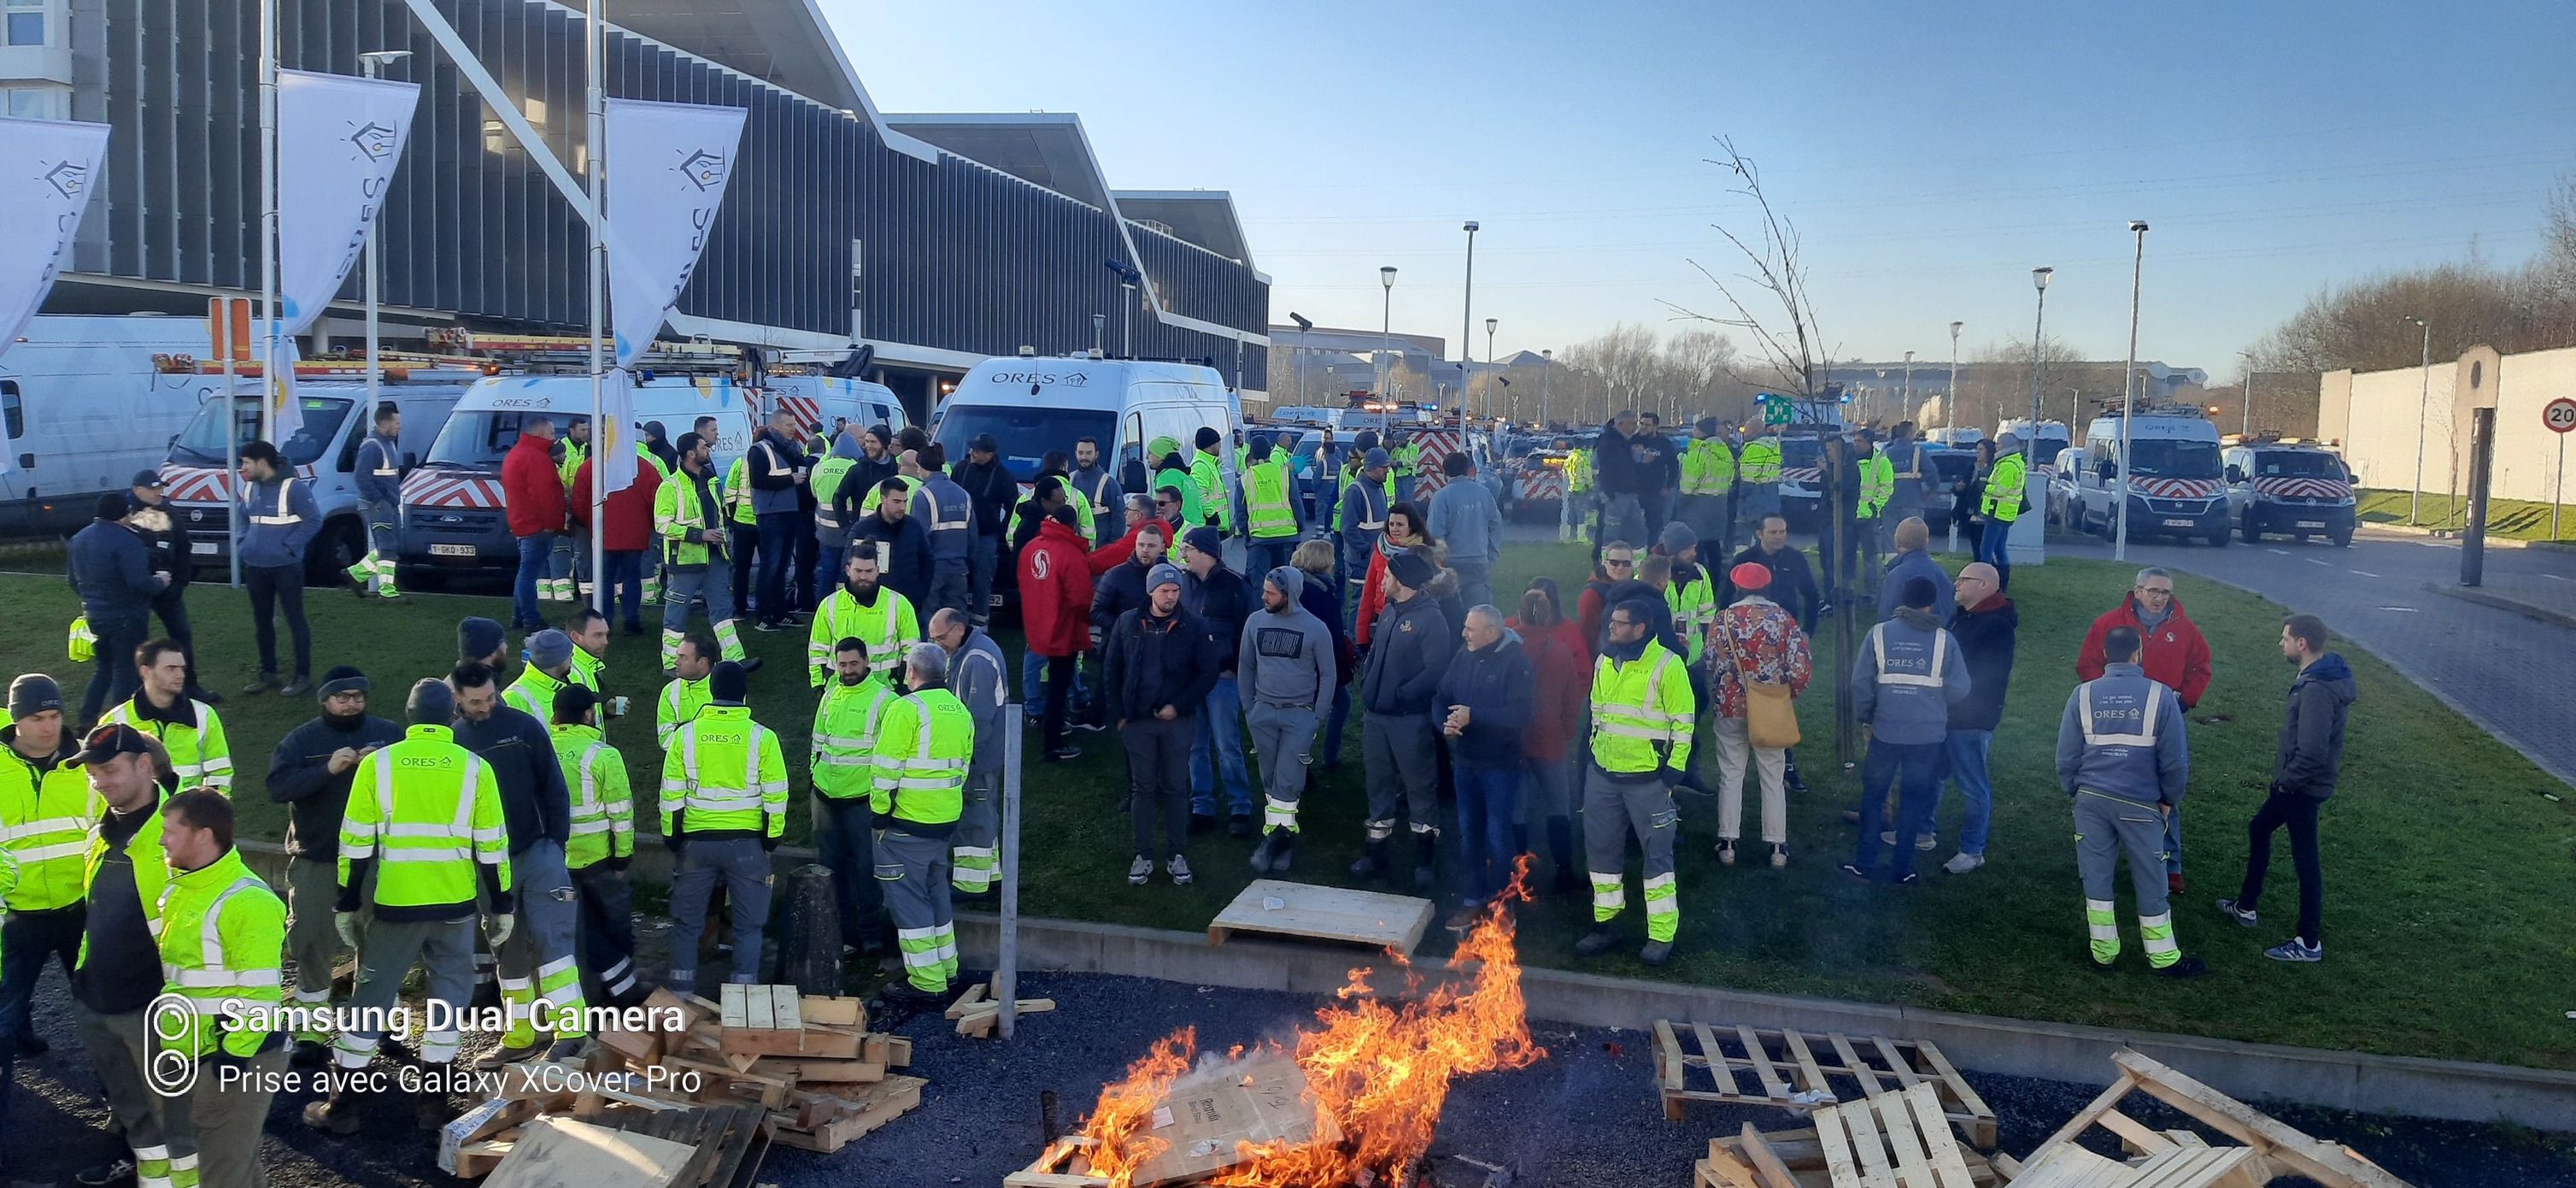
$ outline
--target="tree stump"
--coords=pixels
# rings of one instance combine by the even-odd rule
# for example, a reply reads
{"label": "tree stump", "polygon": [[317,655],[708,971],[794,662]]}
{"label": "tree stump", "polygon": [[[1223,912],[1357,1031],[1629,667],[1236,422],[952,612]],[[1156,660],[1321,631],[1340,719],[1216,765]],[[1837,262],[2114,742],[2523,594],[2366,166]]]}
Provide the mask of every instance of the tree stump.
{"label": "tree stump", "polygon": [[837,912],[837,899],[830,869],[818,864],[806,864],[787,875],[786,913],[781,925],[778,981],[797,986],[803,995],[836,996],[843,994],[842,932]]}

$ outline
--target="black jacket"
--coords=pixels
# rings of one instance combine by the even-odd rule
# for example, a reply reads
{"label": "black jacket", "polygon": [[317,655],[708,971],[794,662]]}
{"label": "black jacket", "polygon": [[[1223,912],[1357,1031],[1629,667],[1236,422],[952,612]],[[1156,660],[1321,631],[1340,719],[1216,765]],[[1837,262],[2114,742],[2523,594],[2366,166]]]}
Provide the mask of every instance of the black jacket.
{"label": "black jacket", "polygon": [[1131,557],[1099,575],[1094,582],[1090,621],[1093,628],[1105,636],[1126,612],[1145,608],[1150,603],[1146,585],[1152,567],[1140,564]]}
{"label": "black jacket", "polygon": [[[1802,628],[1811,634],[1815,631],[1820,592],[1803,550],[1786,546],[1778,554],[1765,553],[1758,544],[1748,546],[1734,557],[1727,568],[1750,561],[1763,565],[1771,571],[1771,581],[1763,594],[1794,614]],[[1720,606],[1731,605],[1740,594],[1728,574],[1719,574]]]}
{"label": "black jacket", "polygon": [[1303,582],[1299,598],[1300,604],[1324,623],[1333,646],[1337,664],[1336,687],[1347,685],[1355,674],[1357,663],[1343,622],[1341,598],[1338,591],[1339,582],[1318,579],[1308,574],[1308,580]]}
{"label": "black jacket", "polygon": [[969,495],[972,504],[975,531],[978,535],[997,536],[1004,534],[1011,509],[1019,498],[1018,484],[1004,464],[997,458],[993,462],[979,465],[969,461],[956,462],[950,469],[950,478]]}
{"label": "black jacket", "polygon": [[[1185,572],[1182,581],[1182,606],[1205,621],[1210,631],[1230,644],[1240,637],[1245,622],[1257,601],[1245,579],[1220,564],[1203,579]],[[1236,668],[1236,651],[1228,645],[1219,665],[1220,676],[1232,676]]]}
{"label": "black jacket", "polygon": [[1948,706],[1948,729],[1994,731],[1999,725],[2015,655],[2018,610],[2010,600],[1999,595],[1980,610],[1957,607],[1946,626],[1958,644],[1971,681],[1969,696]]}
{"label": "black jacket", "polygon": [[569,839],[569,794],[548,731],[531,716],[507,704],[497,704],[487,720],[477,723],[459,717],[453,724],[454,742],[480,756],[492,769],[505,812],[510,854],[518,854],[542,837],[563,846]]}
{"label": "black jacket", "polygon": [[1434,718],[1445,721],[1450,707],[1464,705],[1470,709],[1470,723],[1451,745],[1454,760],[1482,767],[1520,767],[1524,762],[1522,734],[1530,721],[1534,681],[1532,667],[1517,635],[1508,631],[1492,646],[1478,651],[1462,647],[1453,655],[1437,690]]}
{"label": "black jacket", "polygon": [[1604,495],[1638,494],[1651,487],[1651,476],[1642,472],[1635,458],[1631,439],[1618,431],[1613,424],[1603,424],[1595,445],[1595,482]]}
{"label": "black jacket", "polygon": [[273,802],[289,804],[290,818],[285,844],[288,855],[321,862],[333,862],[338,854],[337,841],[356,767],[333,776],[327,769],[331,755],[338,750],[388,746],[405,738],[405,728],[384,718],[366,714],[344,729],[319,716],[288,732],[274,748],[266,786]]}
{"label": "black jacket", "polygon": [[1153,616],[1148,609],[1129,610],[1116,621],[1104,641],[1107,716],[1113,721],[1149,718],[1165,705],[1174,706],[1181,719],[1196,715],[1217,681],[1220,654],[1232,655],[1230,640],[1221,640],[1202,619],[1184,608],[1177,608],[1169,619]]}
{"label": "black jacket", "polygon": [[1458,641],[1456,632],[1431,596],[1418,590],[1408,601],[1386,603],[1375,623],[1363,670],[1363,710],[1371,714],[1432,714],[1440,685]]}
{"label": "black jacket", "polygon": [[120,521],[94,520],[75,535],[68,548],[69,580],[82,599],[84,614],[104,618],[143,618],[150,613],[151,602],[163,587],[152,571],[151,551],[142,534]]}
{"label": "black jacket", "polygon": [[885,479],[896,477],[897,465],[890,455],[884,460],[872,462],[863,457],[854,460],[836,490],[831,504],[835,521],[845,527],[845,534],[864,519],[873,518],[879,487]]}
{"label": "black jacket", "polygon": [[2271,786],[2276,791],[2323,799],[2332,795],[2339,774],[2349,707],[2357,698],[2357,679],[2338,652],[2325,654],[2299,674],[2289,689],[2284,723],[2280,731]]}
{"label": "black jacket", "polygon": [[871,514],[852,521],[851,547],[875,549],[880,542],[887,546],[880,551],[881,584],[905,596],[925,619],[930,610],[925,605],[935,568],[935,560],[927,529],[916,519],[908,515],[898,523],[889,524],[879,515]]}

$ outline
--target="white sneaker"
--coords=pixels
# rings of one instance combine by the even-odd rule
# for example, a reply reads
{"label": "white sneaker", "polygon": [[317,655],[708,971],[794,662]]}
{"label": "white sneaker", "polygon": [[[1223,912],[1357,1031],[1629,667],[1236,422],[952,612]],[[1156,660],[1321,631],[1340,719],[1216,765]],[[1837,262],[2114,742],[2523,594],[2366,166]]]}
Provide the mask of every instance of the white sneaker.
{"label": "white sneaker", "polygon": [[1973,854],[1962,851],[1944,864],[1942,869],[1951,874],[1964,874],[1983,866],[1986,861],[1981,854]]}
{"label": "white sneaker", "polygon": [[1716,845],[1716,856],[1723,865],[1733,866],[1737,859],[1737,847],[1735,841],[1731,839],[1722,839]]}
{"label": "white sneaker", "polygon": [[1186,886],[1193,882],[1194,877],[1185,857],[1176,854],[1168,861],[1167,870],[1175,885]]}
{"label": "white sneaker", "polygon": [[1784,868],[1788,863],[1788,854],[1785,844],[1773,844],[1770,859],[1770,865],[1775,868]]}
{"label": "white sneaker", "polygon": [[1917,837],[1915,849],[1920,852],[1928,852],[1934,850],[1937,846],[1937,834],[1928,832]]}
{"label": "white sneaker", "polygon": [[1147,856],[1137,855],[1132,862],[1127,874],[1128,881],[1133,885],[1145,885],[1154,869],[1154,862]]}

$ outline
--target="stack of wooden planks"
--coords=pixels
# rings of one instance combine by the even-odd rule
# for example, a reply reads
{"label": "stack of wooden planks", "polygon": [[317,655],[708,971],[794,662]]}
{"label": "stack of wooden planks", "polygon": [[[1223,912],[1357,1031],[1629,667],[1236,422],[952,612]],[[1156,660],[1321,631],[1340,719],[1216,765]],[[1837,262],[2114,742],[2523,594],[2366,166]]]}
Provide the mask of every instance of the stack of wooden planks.
{"label": "stack of wooden planks", "polygon": [[[992,989],[990,983],[978,983],[971,987],[945,1010],[945,1018],[956,1022],[955,1034],[977,1038],[993,1038],[998,1026],[1001,1001],[990,996]],[[1052,998],[1030,999],[1015,999],[1015,1014],[1022,1015],[1052,1011],[1056,1005]]]}
{"label": "stack of wooden planks", "polygon": [[1711,1141],[1707,1158],[1695,1165],[1693,1188],[1986,1188],[1999,1182],[1997,1171],[1973,1149],[1963,1147],[1933,1085],[1920,1082],[1901,1091],[1875,1094],[1859,1102],[1822,1106],[1813,1111],[1813,1128],[1764,1134],[1745,1123],[1739,1136]]}
{"label": "stack of wooden planks", "polygon": [[770,1143],[829,1153],[919,1104],[924,1079],[892,1072],[911,1063],[911,1040],[867,1030],[866,1010],[858,998],[800,996],[795,987],[727,985],[716,1002],[659,990],[645,1003],[655,1018],[678,1018],[680,1026],[662,1031],[607,1031],[596,1035],[597,1050],[583,1067],[534,1062],[513,1066],[504,1077],[502,1095],[459,1118],[443,1133],[439,1167],[465,1179],[505,1169],[528,1125],[547,1118],[570,1118],[655,1137],[670,1129],[701,1149],[732,1150],[735,1158],[706,1165],[703,1179],[679,1181],[681,1188],[730,1188],[745,1163],[754,1171]]}

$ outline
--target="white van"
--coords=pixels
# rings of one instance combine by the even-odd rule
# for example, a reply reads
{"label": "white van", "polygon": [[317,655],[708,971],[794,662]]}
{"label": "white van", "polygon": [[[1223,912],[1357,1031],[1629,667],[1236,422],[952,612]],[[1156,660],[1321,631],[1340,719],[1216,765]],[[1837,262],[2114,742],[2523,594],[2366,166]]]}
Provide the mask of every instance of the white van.
{"label": "white van", "polygon": [[2068,426],[2063,422],[2049,420],[2039,421],[2035,432],[2029,419],[2014,419],[2001,422],[1997,433],[2013,433],[2019,438],[2026,462],[2032,471],[2043,474],[2053,473],[2060,453],[2074,444]]}
{"label": "white van", "polygon": [[[311,491],[324,523],[306,550],[307,584],[334,587],[348,582],[345,570],[368,552],[364,506],[356,488],[356,450],[373,428],[364,379],[299,379],[296,388],[303,426],[274,444]],[[201,570],[229,564],[233,473],[226,468],[228,426],[234,448],[262,434],[259,380],[240,380],[228,414],[223,400],[208,398],[169,446],[161,470],[174,519],[187,533],[193,558]],[[396,404],[404,416],[400,441],[408,464],[436,436],[454,405],[481,372],[465,368],[389,367],[378,388],[377,400]],[[209,394],[221,387],[220,375],[198,377],[210,383]],[[309,376],[319,365],[307,365],[298,376]]]}
{"label": "white van", "polygon": [[1071,455],[1077,440],[1088,435],[1100,441],[1105,456],[1117,459],[1123,488],[1143,492],[1147,482],[1145,444],[1160,436],[1176,439],[1186,460],[1200,428],[1215,428],[1223,443],[1217,451],[1224,487],[1231,492],[1237,479],[1231,444],[1242,421],[1240,398],[1213,368],[1185,363],[1077,358],[994,358],[974,366],[934,417],[932,435],[953,462],[965,459],[969,441],[987,432],[997,440],[1001,458],[1020,482],[1031,482],[1045,453],[1059,449]]}
{"label": "white van", "polygon": [[174,361],[207,352],[209,344],[204,321],[163,316],[36,316],[24,336],[0,356],[0,421],[4,421],[9,468],[0,473],[0,536],[73,532],[90,521],[98,494],[124,491],[138,472],[160,463],[172,439],[221,387],[222,379],[177,368]]}
{"label": "white van", "polygon": [[2217,427],[2195,406],[2175,405],[2140,408],[2128,427],[2128,457],[2121,457],[2121,416],[2098,417],[2089,425],[2082,456],[2086,468],[2078,478],[2070,511],[2077,530],[2109,535],[2115,532],[2119,494],[2119,468],[2125,461],[2129,474],[2129,533],[2132,539],[2151,536],[2200,537],[2221,548],[2228,544],[2233,528],[2229,517]]}

